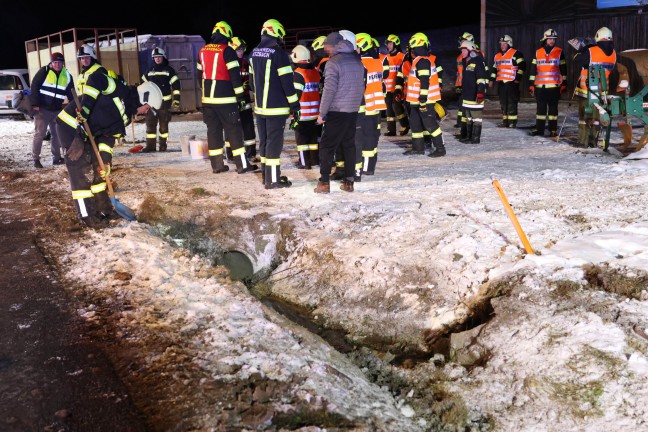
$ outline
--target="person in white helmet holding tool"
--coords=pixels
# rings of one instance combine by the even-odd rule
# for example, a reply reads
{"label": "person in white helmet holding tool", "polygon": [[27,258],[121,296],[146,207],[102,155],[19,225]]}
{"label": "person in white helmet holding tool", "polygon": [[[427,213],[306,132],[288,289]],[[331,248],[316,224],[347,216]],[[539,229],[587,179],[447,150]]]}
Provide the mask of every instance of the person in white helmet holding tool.
{"label": "person in white helmet holding tool", "polygon": [[[115,74],[101,68],[89,75],[83,86],[84,92],[80,95],[79,106],[73,100],[60,112],[55,126],[65,152],[65,162],[68,170],[72,195],[80,221],[85,227],[100,228],[105,226],[109,220],[118,218],[107,191],[106,179],[110,174],[113,157],[113,148],[116,140],[125,135],[125,126],[129,124],[134,114],[146,114],[151,108],[159,109],[162,104],[162,93],[156,85],[150,82],[143,83],[139,87],[129,86]],[[93,139],[101,159],[100,163],[91,145]],[[92,133],[92,141],[87,134]],[[88,125],[89,130],[85,129],[84,124]]]}
{"label": "person in white helmet holding tool", "polygon": [[[159,136],[159,151],[163,152],[167,150],[167,142],[169,134],[169,123],[172,117],[171,108],[176,108],[180,106],[180,101],[181,91],[179,78],[174,68],[170,66],[165,51],[161,48],[157,47],[152,50],[151,56],[154,62],[150,69],[141,76],[142,82],[150,81],[156,84],[162,92],[163,96],[163,102],[161,107],[154,112],[150,110],[146,116],[146,146],[142,152],[156,152],[156,140]],[[159,124],[159,135],[155,132]]]}

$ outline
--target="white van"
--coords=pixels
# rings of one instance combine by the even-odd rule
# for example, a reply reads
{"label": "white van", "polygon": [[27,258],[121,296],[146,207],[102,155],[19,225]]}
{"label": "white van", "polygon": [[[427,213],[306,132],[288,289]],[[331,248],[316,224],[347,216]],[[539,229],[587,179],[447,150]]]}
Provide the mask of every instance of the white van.
{"label": "white van", "polygon": [[30,88],[28,69],[4,69],[0,71],[0,115],[23,115],[12,106],[14,95],[22,90],[29,90]]}

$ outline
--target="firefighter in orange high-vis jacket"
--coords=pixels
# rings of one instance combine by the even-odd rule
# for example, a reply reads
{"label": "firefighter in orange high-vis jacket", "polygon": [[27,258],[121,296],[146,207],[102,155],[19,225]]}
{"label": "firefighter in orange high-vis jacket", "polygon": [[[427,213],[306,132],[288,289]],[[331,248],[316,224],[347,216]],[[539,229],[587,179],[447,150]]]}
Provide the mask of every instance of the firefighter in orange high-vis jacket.
{"label": "firefighter in orange high-vis jacket", "polygon": [[292,120],[298,123],[300,119],[300,104],[294,85],[290,55],[283,49],[285,32],[283,25],[275,19],[270,19],[264,22],[261,31],[261,41],[252,51],[249,58],[251,77],[250,81],[251,89],[254,93],[255,111],[259,141],[259,151],[261,159],[263,181],[266,189],[285,188],[293,185],[286,176],[281,176],[280,161],[280,156],[283,149],[285,125],[288,117],[292,115]]}
{"label": "firefighter in orange high-vis jacket", "polygon": [[489,85],[492,87],[494,83],[497,83],[497,88],[503,121],[497,127],[503,127],[516,128],[518,119],[518,105],[520,97],[520,83],[524,75],[526,68],[526,63],[522,53],[513,47],[513,40],[510,35],[505,35],[499,39],[499,44],[500,50],[494,57],[494,62]]}
{"label": "firefighter in orange high-vis jacket", "polygon": [[401,49],[400,40],[398,36],[394,34],[390,34],[384,42],[389,52],[386,56],[388,60],[390,69],[389,75],[385,81],[386,87],[386,103],[387,107],[386,114],[387,129],[386,136],[396,136],[396,122],[400,122],[401,128],[400,135],[403,136],[409,132],[409,123],[404,103],[405,97],[403,90],[396,87],[396,79],[404,58],[404,54]]}
{"label": "firefighter in orange high-vis jacket", "polygon": [[202,91],[203,119],[207,127],[208,153],[213,173],[222,173],[228,171],[229,167],[224,164],[224,132],[230,143],[237,173],[241,174],[256,170],[258,167],[249,163],[246,157],[240,115],[240,111],[245,109],[244,93],[237,54],[228,44],[233,34],[228,22],[220,21],[214,26],[210,42],[200,50],[198,68],[202,75]]}
{"label": "firefighter in orange high-vis jacket", "polygon": [[564,54],[562,49],[556,46],[557,32],[552,29],[546,29],[541,40],[542,46],[536,50],[535,56],[532,60],[529,77],[529,91],[531,95],[536,97],[536,126],[528,133],[533,136],[544,136],[545,126],[547,122],[551,137],[557,136],[558,108],[560,94],[567,89],[567,68]]}
{"label": "firefighter in orange high-vis jacket", "polygon": [[[611,86],[618,81],[617,55],[613,45],[613,38],[612,31],[606,27],[600,27],[595,34],[595,45],[582,47],[574,57],[575,70],[580,70],[580,74],[575,92],[579,99],[579,127],[578,144],[583,146],[596,147],[601,126],[595,109],[592,117],[584,111],[588,104],[588,79],[590,66],[595,65],[602,67],[605,72],[605,76],[609,93],[618,90],[625,90],[625,87],[617,89]],[[602,97],[601,89],[590,89]]]}
{"label": "firefighter in orange high-vis jacket", "polygon": [[[461,94],[462,89],[463,67],[463,60],[461,52],[457,57],[456,61],[456,65],[457,73],[455,81],[455,91],[458,97],[458,105],[457,118],[454,127],[457,128],[461,127],[463,113],[461,108],[462,104],[462,98]],[[458,43],[461,48],[461,44],[464,40],[468,40],[474,43],[474,36],[468,32],[464,32],[459,38]]]}
{"label": "firefighter in orange high-vis jacket", "polygon": [[362,63],[366,70],[366,79],[364,95],[357,119],[355,142],[356,148],[356,166],[355,181],[360,181],[362,175],[374,175],[377,161],[378,145],[380,133],[381,114],[387,108],[384,93],[384,80],[388,75],[389,71],[383,68],[383,61],[379,58],[378,50],[369,34],[365,33],[357,33],[356,38],[357,49],[360,55]]}
{"label": "firefighter in orange high-vis jacket", "polygon": [[[430,59],[429,46],[429,41],[426,35],[420,32],[413,34],[409,41],[409,45],[412,50],[413,59],[407,83],[407,91],[406,98],[410,105],[410,125],[412,129],[412,147],[403,154],[408,155],[423,155],[425,151],[424,131],[427,130],[432,135],[432,143],[435,150],[428,155],[435,158],[446,155],[442,131],[438,123],[434,107],[434,102],[440,98],[440,93],[436,71]],[[439,93],[439,98],[437,99],[437,93]]]}
{"label": "firefighter in orange high-vis jacket", "polygon": [[319,164],[319,152],[318,141],[320,134],[320,127],[315,123],[319,114],[320,94],[320,75],[316,67],[311,61],[311,54],[309,49],[302,45],[298,45],[291,51],[291,59],[294,65],[293,77],[295,89],[300,102],[300,120],[290,124],[295,133],[295,138],[299,161],[296,165],[298,169],[310,169],[315,165]]}

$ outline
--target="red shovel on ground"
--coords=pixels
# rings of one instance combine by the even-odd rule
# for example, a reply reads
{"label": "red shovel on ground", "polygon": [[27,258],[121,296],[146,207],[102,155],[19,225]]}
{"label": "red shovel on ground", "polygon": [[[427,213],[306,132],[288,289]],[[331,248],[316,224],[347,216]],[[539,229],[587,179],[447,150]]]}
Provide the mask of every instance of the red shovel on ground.
{"label": "red shovel on ground", "polygon": [[137,145],[132,147],[127,151],[130,153],[136,153],[141,151],[141,150],[145,147],[141,145]]}

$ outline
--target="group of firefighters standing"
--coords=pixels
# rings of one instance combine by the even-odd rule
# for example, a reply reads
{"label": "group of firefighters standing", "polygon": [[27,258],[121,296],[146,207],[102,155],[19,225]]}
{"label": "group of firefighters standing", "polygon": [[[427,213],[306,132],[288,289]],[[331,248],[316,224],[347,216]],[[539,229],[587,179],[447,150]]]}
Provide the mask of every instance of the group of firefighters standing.
{"label": "group of firefighters standing", "polygon": [[[289,187],[292,183],[281,174],[280,165],[284,129],[288,120],[295,135],[298,156],[297,169],[309,169],[320,164],[320,141],[324,125],[317,122],[320,99],[324,90],[325,68],[331,52],[325,48],[325,36],[318,37],[308,46],[298,45],[288,54],[284,49],[285,30],[277,20],[267,20],[262,27],[260,44],[245,58],[246,43],[233,35],[231,27],[224,20],[215,25],[210,42],[200,51],[199,62],[202,78],[204,120],[207,126],[209,154],[213,173],[228,171],[223,158],[233,159],[240,174],[259,169],[251,162],[260,162],[263,181],[267,189]],[[355,141],[355,157],[351,158],[340,148],[335,153],[335,171],[330,177],[335,180],[346,179],[345,166],[353,166],[355,182],[375,172],[382,117],[386,120],[386,136],[407,135],[411,132],[411,144],[404,155],[423,155],[428,148],[430,157],[444,157],[446,153],[440,122],[446,114],[442,104],[442,69],[431,52],[428,37],[423,33],[414,33],[403,52],[398,35],[390,34],[382,45],[367,33],[355,34],[342,29],[341,36],[346,32],[365,69],[365,90],[358,114]],[[472,34],[466,32],[460,37],[455,86],[459,97],[456,127],[461,129],[455,136],[461,143],[481,143],[482,114],[488,89],[496,85],[502,116],[498,127],[517,128],[521,81],[528,72],[529,92],[537,100],[536,123],[529,135],[542,137],[547,129],[552,138],[558,135],[558,101],[567,88],[567,69],[564,51],[556,45],[557,33],[552,29],[546,29],[528,68],[523,54],[515,47],[512,37],[506,34],[499,39],[499,51],[495,54],[490,69]],[[603,66],[608,77],[616,62],[611,31],[605,27],[596,32],[596,44],[588,46],[579,53],[583,71],[576,86],[575,95],[587,95],[587,68],[591,62]],[[584,106],[581,102],[578,140],[581,145],[592,145],[598,124],[592,120],[586,121],[583,115]],[[259,139],[259,155],[254,143]]]}

